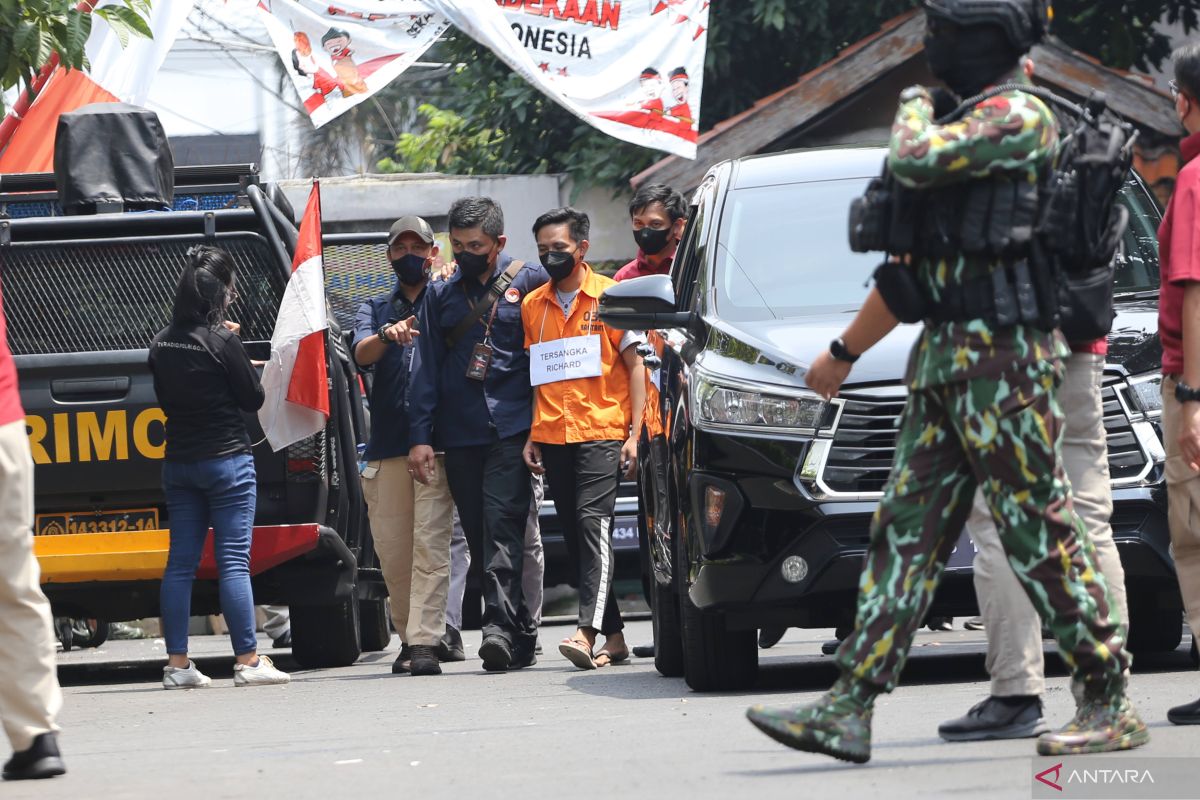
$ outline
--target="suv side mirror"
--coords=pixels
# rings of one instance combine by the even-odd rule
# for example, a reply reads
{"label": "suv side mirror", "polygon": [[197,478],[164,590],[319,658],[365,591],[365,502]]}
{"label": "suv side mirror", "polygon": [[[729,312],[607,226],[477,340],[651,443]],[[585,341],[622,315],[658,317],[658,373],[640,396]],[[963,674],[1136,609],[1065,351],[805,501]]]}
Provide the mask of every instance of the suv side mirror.
{"label": "suv side mirror", "polygon": [[691,312],[677,312],[674,289],[669,275],[651,275],[624,281],[606,290],[600,299],[599,314],[602,321],[612,327],[625,330],[647,330],[686,326],[692,318]]}

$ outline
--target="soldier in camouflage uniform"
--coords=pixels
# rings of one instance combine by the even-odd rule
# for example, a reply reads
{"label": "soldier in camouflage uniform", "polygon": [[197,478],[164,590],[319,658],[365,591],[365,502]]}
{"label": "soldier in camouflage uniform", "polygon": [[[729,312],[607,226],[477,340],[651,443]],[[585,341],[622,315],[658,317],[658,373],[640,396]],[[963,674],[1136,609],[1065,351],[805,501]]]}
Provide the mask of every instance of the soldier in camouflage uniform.
{"label": "soldier in camouflage uniform", "polygon": [[[1093,549],[1075,512],[1061,459],[1062,411],[1054,397],[1069,350],[1060,333],[1025,324],[999,326],[983,319],[929,323],[910,357],[907,399],[892,472],[875,518],[860,588],[855,629],[836,654],[842,677],[814,704],[787,709],[751,708],[747,716],[761,731],[788,746],[860,763],[868,760],[874,698],[895,688],[909,650],[970,510],[977,485],[985,495],[1014,570],[1039,613],[1053,631],[1065,661],[1085,688],[1085,698],[1070,724],[1037,740],[1039,754],[1075,754],[1132,748],[1148,742],[1148,733],[1126,697],[1123,673],[1130,661]],[[981,180],[1037,181],[1049,168],[1058,137],[1054,116],[1038,98],[1015,90],[984,101],[952,125],[935,124],[935,94],[920,86],[903,92],[890,146],[889,166],[897,182],[923,191]],[[927,52],[933,72],[964,98],[997,83],[1022,80],[1017,63],[1044,28],[1048,9],[1036,0],[927,0]],[[899,324],[876,287],[851,327],[809,368],[808,384],[827,397],[835,395],[857,357]],[[962,255],[920,258],[912,263],[922,292],[936,309],[952,290],[1002,267],[995,260]]]}

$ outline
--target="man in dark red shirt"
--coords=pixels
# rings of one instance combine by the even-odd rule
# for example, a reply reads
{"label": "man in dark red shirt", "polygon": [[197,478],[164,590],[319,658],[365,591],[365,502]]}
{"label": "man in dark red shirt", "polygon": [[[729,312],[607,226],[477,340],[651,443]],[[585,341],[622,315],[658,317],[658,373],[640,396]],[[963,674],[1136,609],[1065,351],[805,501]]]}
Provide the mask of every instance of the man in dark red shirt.
{"label": "man in dark red shirt", "polygon": [[617,281],[657,274],[666,274],[670,272],[676,249],[682,237],[687,218],[687,204],[682,194],[668,186],[659,183],[640,188],[631,200],[629,207],[634,239],[639,247],[636,258],[620,269],[613,278]]}
{"label": "man in dark red shirt", "polygon": [[[1187,616],[1195,641],[1200,640],[1200,529],[1194,522],[1200,509],[1200,160],[1195,159],[1200,153],[1200,45],[1190,45],[1175,53],[1175,79],[1171,83],[1177,113],[1188,135],[1180,145],[1185,165],[1178,176],[1176,188],[1159,231],[1161,274],[1159,332],[1163,353],[1163,431],[1167,455],[1166,470],[1170,531],[1174,561]],[[1200,724],[1200,700],[1170,709],[1168,719],[1175,724]]]}
{"label": "man in dark red shirt", "polygon": [[9,347],[3,311],[0,303],[0,619],[4,620],[0,642],[0,719],[15,753],[2,767],[4,780],[52,777],[66,772],[57,747],[55,718],[62,704],[62,695],[56,675],[55,648],[50,606],[39,585],[40,570],[33,552],[33,468],[14,362]]}

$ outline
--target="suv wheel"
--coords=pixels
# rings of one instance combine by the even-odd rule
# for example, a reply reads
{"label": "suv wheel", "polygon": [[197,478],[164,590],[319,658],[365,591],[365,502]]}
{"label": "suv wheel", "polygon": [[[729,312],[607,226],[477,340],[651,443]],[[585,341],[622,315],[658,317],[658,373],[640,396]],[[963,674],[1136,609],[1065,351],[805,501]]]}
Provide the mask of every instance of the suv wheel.
{"label": "suv wheel", "polygon": [[1163,612],[1154,608],[1153,595],[1144,599],[1136,595],[1129,597],[1129,650],[1135,654],[1175,651],[1182,641],[1183,623],[1180,612],[1176,610]]}
{"label": "suv wheel", "polygon": [[375,652],[385,650],[390,642],[391,634],[387,598],[375,600],[359,600],[359,609],[361,640],[361,647],[364,652]]}
{"label": "suv wheel", "polygon": [[690,689],[698,692],[743,690],[752,687],[757,677],[758,663],[757,635],[755,630],[731,631],[727,628],[724,615],[697,609],[685,592],[679,598],[682,619],[685,680]]}
{"label": "suv wheel", "polygon": [[292,653],[297,662],[304,668],[340,667],[352,665],[361,653],[359,606],[357,597],[352,593],[350,597],[330,605],[316,606],[297,606],[292,608]]}
{"label": "suv wheel", "polygon": [[651,605],[654,646],[655,650],[654,661],[657,671],[665,677],[677,678],[685,676],[685,668],[683,642],[679,611],[679,600],[675,592],[668,586],[661,585],[652,577],[653,598]]}

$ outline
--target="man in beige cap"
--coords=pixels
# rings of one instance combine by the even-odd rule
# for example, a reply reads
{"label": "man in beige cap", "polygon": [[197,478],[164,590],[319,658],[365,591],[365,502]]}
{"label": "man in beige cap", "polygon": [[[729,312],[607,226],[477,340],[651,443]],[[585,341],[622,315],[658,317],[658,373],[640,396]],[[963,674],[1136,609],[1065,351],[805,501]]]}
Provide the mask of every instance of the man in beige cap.
{"label": "man in beige cap", "polygon": [[390,227],[387,255],[398,279],[392,291],[362,303],[357,313],[353,349],[356,363],[373,374],[370,396],[371,430],[361,477],[375,546],[391,600],[392,621],[403,643],[392,672],[431,675],[441,674],[437,651],[445,630],[445,612],[448,592],[453,505],[440,456],[428,483],[415,482],[409,464],[409,422],[406,402],[414,345],[400,343],[397,323],[411,321],[418,313],[438,250],[430,224],[418,216],[404,216]]}

